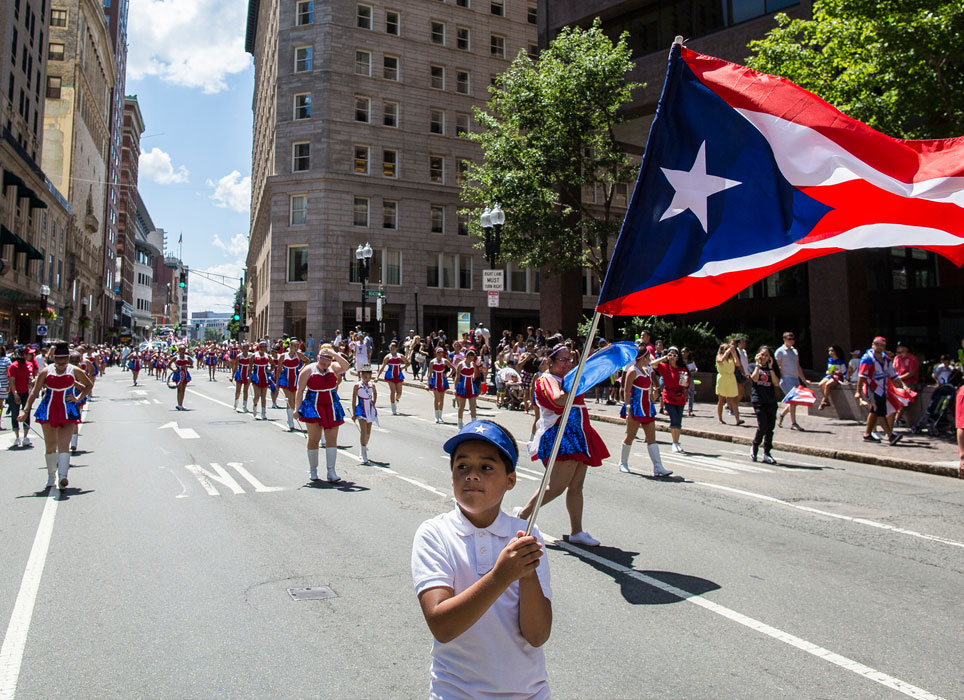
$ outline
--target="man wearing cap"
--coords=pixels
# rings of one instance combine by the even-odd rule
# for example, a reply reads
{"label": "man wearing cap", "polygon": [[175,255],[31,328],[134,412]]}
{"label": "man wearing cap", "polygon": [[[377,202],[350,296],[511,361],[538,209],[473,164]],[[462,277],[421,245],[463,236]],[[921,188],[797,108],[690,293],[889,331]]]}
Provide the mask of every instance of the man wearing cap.
{"label": "man wearing cap", "polygon": [[881,442],[873,433],[876,424],[881,424],[887,432],[889,445],[896,445],[903,436],[893,433],[894,406],[888,399],[888,384],[892,382],[903,385],[892,363],[886,353],[886,339],[880,335],[873,339],[873,345],[863,356],[860,361],[858,377],[858,386],[855,395],[859,402],[864,395],[869,405],[869,413],[863,438],[864,442]]}
{"label": "man wearing cap", "polygon": [[[897,352],[893,360],[893,364],[898,376],[906,387],[914,391],[919,391],[919,363],[915,355],[910,353],[908,345],[902,341],[898,341],[896,346]],[[910,404],[901,404],[897,411],[894,421],[895,425],[904,423],[902,416]]]}

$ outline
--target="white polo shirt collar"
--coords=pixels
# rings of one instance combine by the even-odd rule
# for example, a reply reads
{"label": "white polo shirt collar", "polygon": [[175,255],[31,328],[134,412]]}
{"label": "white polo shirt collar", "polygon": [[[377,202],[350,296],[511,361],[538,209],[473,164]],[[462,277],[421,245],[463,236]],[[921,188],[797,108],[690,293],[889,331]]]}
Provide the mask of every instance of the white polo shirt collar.
{"label": "white polo shirt collar", "polygon": [[461,536],[466,537],[476,536],[480,532],[486,532],[496,537],[514,537],[518,529],[515,529],[510,517],[500,509],[499,513],[495,520],[488,526],[484,528],[479,528],[470,522],[457,505],[453,512],[452,523],[454,528]]}

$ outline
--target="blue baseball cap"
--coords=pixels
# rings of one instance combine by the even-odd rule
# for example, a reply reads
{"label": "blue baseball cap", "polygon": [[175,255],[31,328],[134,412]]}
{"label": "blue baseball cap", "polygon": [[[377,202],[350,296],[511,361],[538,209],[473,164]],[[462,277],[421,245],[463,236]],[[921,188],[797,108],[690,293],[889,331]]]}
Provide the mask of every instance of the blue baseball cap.
{"label": "blue baseball cap", "polygon": [[451,455],[462,442],[469,440],[481,440],[489,442],[501,451],[509,460],[511,464],[510,472],[514,472],[518,457],[518,451],[514,442],[505,429],[492,421],[482,420],[476,420],[468,423],[454,436],[445,442],[443,448],[446,453]]}

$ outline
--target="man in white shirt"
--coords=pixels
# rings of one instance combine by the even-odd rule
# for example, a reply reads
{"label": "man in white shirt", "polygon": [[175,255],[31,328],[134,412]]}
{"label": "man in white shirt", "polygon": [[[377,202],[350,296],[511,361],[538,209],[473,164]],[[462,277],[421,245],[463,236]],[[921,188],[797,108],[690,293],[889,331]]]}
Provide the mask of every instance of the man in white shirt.
{"label": "man in white shirt", "polygon": [[[796,339],[794,333],[786,331],[783,335],[784,344],[779,347],[774,355],[780,370],[780,386],[785,394],[797,386],[807,386],[808,383],[801,369],[798,352],[795,346]],[[789,411],[791,418],[791,429],[802,431],[803,430],[796,421],[796,405],[787,404],[781,412],[778,419],[778,424],[781,428],[785,416]]]}
{"label": "man in white shirt", "polygon": [[371,352],[370,341],[365,332],[362,332],[358,340],[355,341],[354,346],[355,368],[359,373],[364,365],[370,364],[371,356]]}

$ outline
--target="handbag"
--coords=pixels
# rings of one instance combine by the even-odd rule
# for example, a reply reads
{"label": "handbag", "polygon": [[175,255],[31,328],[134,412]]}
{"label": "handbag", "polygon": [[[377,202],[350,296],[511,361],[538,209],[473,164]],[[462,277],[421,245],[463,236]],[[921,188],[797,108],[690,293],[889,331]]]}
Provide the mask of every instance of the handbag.
{"label": "handbag", "polygon": [[427,357],[426,355],[420,352],[415,354],[414,358],[416,362],[420,363],[424,363],[426,361]]}

